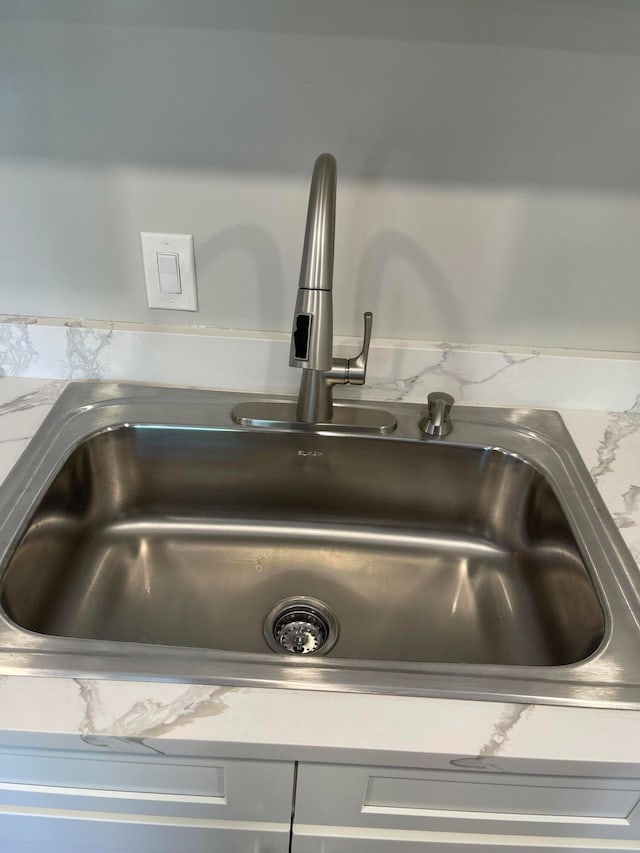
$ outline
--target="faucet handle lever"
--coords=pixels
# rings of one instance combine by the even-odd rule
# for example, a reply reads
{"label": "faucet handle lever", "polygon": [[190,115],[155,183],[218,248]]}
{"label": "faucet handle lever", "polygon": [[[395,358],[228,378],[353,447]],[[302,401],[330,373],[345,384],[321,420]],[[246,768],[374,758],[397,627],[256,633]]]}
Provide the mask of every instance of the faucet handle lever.
{"label": "faucet handle lever", "polygon": [[362,385],[365,383],[369,349],[371,340],[373,316],[372,312],[368,311],[363,314],[364,323],[363,344],[361,352],[355,357],[348,359],[347,366],[347,383],[353,385]]}

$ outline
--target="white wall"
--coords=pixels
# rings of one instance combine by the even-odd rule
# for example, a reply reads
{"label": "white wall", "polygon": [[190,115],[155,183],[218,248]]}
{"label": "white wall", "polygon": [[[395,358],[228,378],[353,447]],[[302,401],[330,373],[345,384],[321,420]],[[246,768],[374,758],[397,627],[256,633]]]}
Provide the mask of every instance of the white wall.
{"label": "white wall", "polygon": [[[153,0],[0,0],[0,313],[273,330],[287,330],[293,309],[311,168],[316,155],[326,149],[337,155],[340,173],[335,288],[337,333],[359,333],[361,311],[374,310],[376,336],[631,351],[640,349],[640,3],[629,0]],[[194,233],[201,310],[196,315],[146,309],[138,240],[140,230]]]}

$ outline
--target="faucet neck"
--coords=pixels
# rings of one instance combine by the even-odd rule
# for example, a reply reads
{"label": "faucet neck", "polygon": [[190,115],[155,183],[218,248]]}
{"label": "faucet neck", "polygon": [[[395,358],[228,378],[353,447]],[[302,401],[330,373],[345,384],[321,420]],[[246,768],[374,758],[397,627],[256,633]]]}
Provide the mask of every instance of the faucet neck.
{"label": "faucet neck", "polygon": [[311,184],[299,283],[299,289],[332,291],[333,280],[337,170],[336,158],[326,153],[319,156],[315,162]]}
{"label": "faucet neck", "polygon": [[309,424],[330,422],[333,416],[332,386],[326,381],[325,373],[315,370],[303,369],[296,411],[296,417],[299,422]]}
{"label": "faucet neck", "polygon": [[329,154],[323,154],[315,161],[310,192],[301,270],[292,331],[289,364],[303,370],[296,415],[299,422],[311,424],[331,422],[333,416],[332,389],[335,384],[361,385],[365,382],[366,366],[371,330],[371,313],[366,311],[363,350],[356,358],[333,358],[333,321],[332,286],[334,254],[337,166],[335,158]]}

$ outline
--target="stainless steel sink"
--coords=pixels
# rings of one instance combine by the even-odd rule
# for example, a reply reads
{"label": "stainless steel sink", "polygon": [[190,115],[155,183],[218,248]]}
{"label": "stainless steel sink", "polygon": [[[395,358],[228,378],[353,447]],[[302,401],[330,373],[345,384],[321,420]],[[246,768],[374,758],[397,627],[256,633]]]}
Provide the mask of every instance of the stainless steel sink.
{"label": "stainless steel sink", "polygon": [[229,412],[246,395],[83,383],[66,390],[0,495],[0,667],[5,671],[51,671],[109,677],[137,676],[346,690],[465,696],[635,707],[640,701],[640,647],[638,574],[559,417],[552,412],[458,407],[452,435],[427,441],[418,428],[420,406],[388,405],[399,426],[392,436],[365,436],[315,427],[259,429],[234,425]]}
{"label": "stainless steel sink", "polygon": [[140,425],[123,427],[85,439],[72,453],[44,495],[6,569],[0,592],[5,613],[18,624],[40,634],[262,653],[269,652],[262,630],[265,616],[276,602],[299,595],[313,597],[330,605],[339,623],[339,639],[332,651],[333,657],[375,660],[536,665],[561,665],[582,660],[596,650],[604,635],[604,615],[572,531],[548,482],[530,463],[496,449],[462,448],[426,442],[389,441],[383,451],[373,438],[271,434],[232,430],[202,431]]}

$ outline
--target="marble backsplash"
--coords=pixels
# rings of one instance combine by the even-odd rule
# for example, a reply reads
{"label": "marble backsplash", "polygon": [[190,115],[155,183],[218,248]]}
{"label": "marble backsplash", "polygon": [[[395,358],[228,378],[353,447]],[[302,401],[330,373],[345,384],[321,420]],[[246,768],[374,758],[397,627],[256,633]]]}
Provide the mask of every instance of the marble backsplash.
{"label": "marble backsplash", "polygon": [[[6,316],[0,318],[0,376],[60,379],[93,379],[135,381],[269,393],[295,393],[300,373],[288,366],[289,336],[283,333],[254,332],[195,328],[155,327],[127,324],[106,324]],[[369,399],[422,402],[433,389],[452,393],[459,403],[522,406],[630,413],[640,412],[640,356],[634,354],[512,349],[394,340],[374,340],[371,347],[367,382],[364,389],[340,388],[335,396],[364,397]],[[336,355],[354,354],[360,346],[356,339],[336,338]]]}

